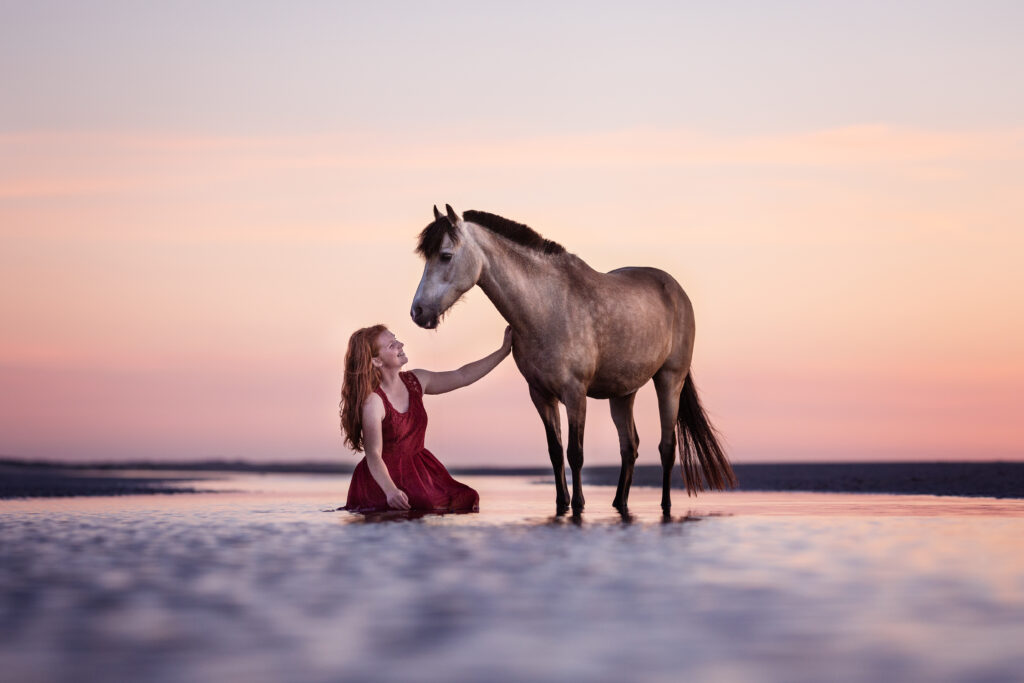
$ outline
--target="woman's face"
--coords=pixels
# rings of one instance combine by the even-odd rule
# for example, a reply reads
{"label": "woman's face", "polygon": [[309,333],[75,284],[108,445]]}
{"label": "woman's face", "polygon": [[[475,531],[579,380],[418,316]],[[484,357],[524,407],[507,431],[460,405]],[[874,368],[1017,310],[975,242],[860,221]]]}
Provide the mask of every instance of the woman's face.
{"label": "woman's face", "polygon": [[408,362],[408,358],[404,352],[404,345],[395,336],[390,330],[384,330],[379,336],[377,340],[378,352],[374,359],[375,364],[379,362],[379,367],[386,368],[400,368]]}

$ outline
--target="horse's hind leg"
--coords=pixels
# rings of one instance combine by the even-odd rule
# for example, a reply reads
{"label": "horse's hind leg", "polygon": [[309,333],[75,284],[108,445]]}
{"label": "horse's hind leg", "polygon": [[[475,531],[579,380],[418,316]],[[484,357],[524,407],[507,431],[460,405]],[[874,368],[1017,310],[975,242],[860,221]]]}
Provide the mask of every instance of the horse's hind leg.
{"label": "horse's hind leg", "polygon": [[680,393],[685,375],[662,368],[653,378],[658,398],[661,432],[661,436],[658,448],[663,469],[662,497],[661,506],[665,515],[671,514],[671,496],[670,492],[671,474],[675,463],[677,442],[676,429],[679,410]]}
{"label": "horse's hind leg", "polygon": [[565,476],[565,462],[561,438],[561,426],[557,399],[553,396],[543,394],[531,386],[530,395],[544,425],[550,459],[553,467],[556,489],[556,508],[557,514],[563,514],[568,510],[570,502]]}
{"label": "horse's hind leg", "polygon": [[626,396],[609,399],[611,415],[619,436],[620,453],[622,462],[619,479],[613,506],[621,511],[626,509],[635,463],[637,456],[639,442],[633,414],[633,410],[636,392]]}

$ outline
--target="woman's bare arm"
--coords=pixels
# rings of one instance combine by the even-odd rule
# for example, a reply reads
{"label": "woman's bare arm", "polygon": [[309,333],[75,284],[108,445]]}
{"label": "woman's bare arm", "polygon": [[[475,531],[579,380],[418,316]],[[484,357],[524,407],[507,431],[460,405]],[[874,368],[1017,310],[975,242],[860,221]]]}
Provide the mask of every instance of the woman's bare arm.
{"label": "woman's bare arm", "polygon": [[506,328],[504,340],[500,349],[481,359],[465,365],[456,370],[443,372],[436,372],[420,369],[413,370],[425,394],[442,394],[471,384],[483,377],[496,367],[511,351],[511,328]]}
{"label": "woman's bare arm", "polygon": [[369,470],[375,481],[385,493],[389,507],[401,510],[408,510],[410,505],[406,494],[397,487],[392,479],[382,458],[382,423],[385,413],[385,409],[382,401],[378,395],[372,393],[363,404],[362,415],[363,443]]}

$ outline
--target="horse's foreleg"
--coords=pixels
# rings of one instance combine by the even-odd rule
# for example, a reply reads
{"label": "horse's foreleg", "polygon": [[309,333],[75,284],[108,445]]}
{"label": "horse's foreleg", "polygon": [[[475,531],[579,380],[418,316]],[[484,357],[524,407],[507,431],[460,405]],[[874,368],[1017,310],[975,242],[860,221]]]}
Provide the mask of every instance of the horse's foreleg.
{"label": "horse's foreleg", "polygon": [[573,489],[571,505],[573,514],[577,515],[581,513],[585,503],[582,491],[581,474],[583,463],[583,441],[586,412],[586,396],[582,392],[577,396],[570,397],[567,401],[563,401],[566,405],[569,439],[567,450],[568,460],[573,479]]}
{"label": "horse's foreleg", "polygon": [[671,373],[662,370],[653,377],[658,399],[661,430],[661,436],[658,448],[663,469],[662,495],[661,506],[665,515],[669,515],[671,508],[671,499],[670,488],[672,471],[675,463],[677,442],[676,429],[679,407],[679,399],[682,382],[677,373]]}
{"label": "horse's foreleg", "polygon": [[550,459],[553,467],[556,489],[556,508],[557,514],[564,514],[569,508],[570,500],[565,477],[565,461],[561,439],[561,428],[557,399],[553,396],[544,395],[530,386],[530,395],[544,425]]}
{"label": "horse's foreleg", "polygon": [[609,402],[612,419],[618,432],[621,458],[621,466],[619,479],[613,506],[621,511],[626,509],[636,459],[638,450],[639,440],[633,415],[633,410],[636,393],[627,396],[612,398]]}

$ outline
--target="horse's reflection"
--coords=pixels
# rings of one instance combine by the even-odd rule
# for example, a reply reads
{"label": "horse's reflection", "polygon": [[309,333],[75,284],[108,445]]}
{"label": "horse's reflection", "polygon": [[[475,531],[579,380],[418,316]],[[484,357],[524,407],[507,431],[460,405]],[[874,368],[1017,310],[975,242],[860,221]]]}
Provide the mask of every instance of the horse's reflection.
{"label": "horse's reflection", "polygon": [[[589,527],[614,525],[629,526],[636,524],[651,524],[655,519],[636,515],[625,506],[615,509],[614,515],[585,518],[583,514],[574,514],[556,511],[553,515],[540,519],[536,518],[520,520],[528,525]],[[341,521],[347,524],[374,524],[419,521],[427,521],[453,515],[477,515],[481,513],[464,511],[393,510],[374,512],[355,512],[347,511],[343,508],[324,510],[324,512],[348,512]],[[696,513],[691,510],[681,515],[661,514],[657,519],[657,523],[664,525],[681,524],[700,521],[708,516],[720,516],[719,513]]]}
{"label": "horse's reflection", "polygon": [[[602,526],[615,525],[628,526],[653,522],[653,520],[639,516],[633,513],[626,507],[616,508],[616,516],[594,518],[592,515],[587,521],[588,526]],[[542,524],[549,526],[569,526],[584,527],[584,516],[580,514],[567,514],[563,512],[557,512],[552,516],[545,518]],[[716,516],[718,515],[697,514],[692,511],[688,511],[684,514],[674,516],[665,512],[658,516],[657,523],[664,525],[673,524],[681,524],[700,521],[707,516]]]}

